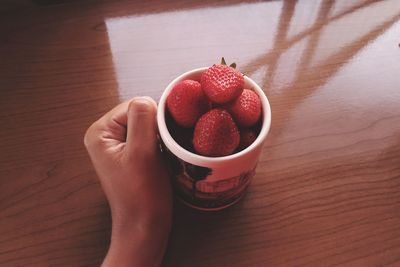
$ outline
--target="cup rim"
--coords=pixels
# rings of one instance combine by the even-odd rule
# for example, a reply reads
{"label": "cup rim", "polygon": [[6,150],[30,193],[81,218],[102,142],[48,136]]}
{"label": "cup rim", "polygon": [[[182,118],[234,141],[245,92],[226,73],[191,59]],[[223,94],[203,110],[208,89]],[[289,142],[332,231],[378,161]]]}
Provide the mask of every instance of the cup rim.
{"label": "cup rim", "polygon": [[168,84],[163,93],[159,101],[157,113],[157,122],[160,135],[162,140],[168,149],[175,155],[175,151],[180,151],[178,157],[187,162],[198,165],[205,165],[233,160],[244,156],[263,144],[264,141],[269,132],[271,124],[271,110],[269,102],[263,90],[259,87],[257,83],[247,76],[244,76],[245,84],[249,84],[251,88],[255,91],[260,98],[262,106],[263,118],[261,130],[256,139],[250,146],[236,153],[230,155],[219,157],[209,157],[196,154],[187,150],[178,144],[171,135],[168,130],[165,119],[166,99],[172,89],[176,83],[184,79],[189,79],[190,76],[201,73],[209,67],[204,67],[198,68],[186,72],[180,75]]}

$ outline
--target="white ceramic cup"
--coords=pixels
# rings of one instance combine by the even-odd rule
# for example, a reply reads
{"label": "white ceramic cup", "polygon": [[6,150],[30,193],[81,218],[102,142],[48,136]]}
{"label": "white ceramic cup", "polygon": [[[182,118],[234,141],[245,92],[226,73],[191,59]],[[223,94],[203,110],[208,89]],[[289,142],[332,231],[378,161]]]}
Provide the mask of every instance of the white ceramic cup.
{"label": "white ceramic cup", "polygon": [[263,91],[253,80],[244,75],[245,87],[243,88],[251,89],[259,95],[262,105],[262,126],[257,138],[250,146],[241,151],[231,155],[220,157],[208,157],[199,155],[186,150],[175,141],[169,132],[166,123],[165,113],[167,97],[175,84],[182,80],[189,79],[200,81],[200,74],[208,68],[200,68],[186,72],[175,79],[167,86],[162,95],[158,105],[157,120],[160,135],[163,145],[163,151],[167,157],[169,166],[172,172],[172,182],[175,194],[186,204],[194,208],[202,210],[218,210],[223,209],[237,202],[244,194],[255,172],[263,144],[268,134],[271,123],[271,110],[269,102]]}

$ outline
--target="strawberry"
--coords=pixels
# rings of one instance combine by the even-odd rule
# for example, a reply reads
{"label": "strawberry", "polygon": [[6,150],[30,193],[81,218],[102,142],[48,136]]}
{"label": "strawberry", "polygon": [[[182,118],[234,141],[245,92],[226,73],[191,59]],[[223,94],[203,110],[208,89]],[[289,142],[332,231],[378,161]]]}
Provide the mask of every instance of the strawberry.
{"label": "strawberry", "polygon": [[226,110],[219,108],[215,108],[202,115],[198,121],[195,127],[193,139],[193,145],[196,152],[201,155],[218,157],[219,156],[225,156],[233,153],[238,146],[239,145],[240,137],[239,131],[231,115]]}
{"label": "strawberry", "polygon": [[212,66],[202,73],[200,82],[204,92],[211,101],[218,104],[223,104],[231,101],[240,95],[243,90],[244,85],[244,81],[243,74],[231,67],[226,65],[221,64],[217,64]]}
{"label": "strawberry", "polygon": [[257,138],[257,134],[254,129],[248,128],[243,128],[241,129],[240,130],[240,141],[238,149],[241,150],[245,149],[246,148],[252,144],[256,139]]}
{"label": "strawberry", "polygon": [[204,94],[200,83],[196,81],[192,80],[184,80],[176,84],[168,96],[166,103],[170,113],[177,124],[183,127],[193,127],[196,123],[200,116],[209,110],[210,106],[208,100]]}
{"label": "strawberry", "polygon": [[261,103],[260,99],[257,94],[253,91],[249,89],[244,89],[240,96],[233,101],[234,102],[227,104],[227,108],[235,120],[238,125],[242,127],[250,127],[256,124],[259,119],[261,115]]}

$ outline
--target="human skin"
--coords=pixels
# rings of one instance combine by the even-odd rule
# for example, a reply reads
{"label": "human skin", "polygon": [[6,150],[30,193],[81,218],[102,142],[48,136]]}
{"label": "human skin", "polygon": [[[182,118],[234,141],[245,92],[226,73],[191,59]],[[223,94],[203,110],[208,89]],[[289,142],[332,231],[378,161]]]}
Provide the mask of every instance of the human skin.
{"label": "human skin", "polygon": [[112,229],[110,246],[102,266],[134,266],[147,267],[160,266],[168,240],[171,226],[172,201],[170,183],[166,168],[158,147],[156,116],[157,105],[150,97],[136,97],[123,103],[114,108],[90,126],[85,135],[84,142],[105,194],[109,203],[112,219]]}

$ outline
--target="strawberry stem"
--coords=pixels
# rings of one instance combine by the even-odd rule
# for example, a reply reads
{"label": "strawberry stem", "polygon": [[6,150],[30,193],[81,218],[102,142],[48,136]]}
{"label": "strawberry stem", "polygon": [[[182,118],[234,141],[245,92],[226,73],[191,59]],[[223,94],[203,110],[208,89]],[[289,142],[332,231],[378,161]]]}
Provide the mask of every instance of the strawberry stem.
{"label": "strawberry stem", "polygon": [[[227,65],[227,64],[224,57],[221,58],[221,63],[219,64],[223,65]],[[237,66],[235,62],[229,65],[229,67],[232,67],[234,69],[236,69],[236,65]]]}
{"label": "strawberry stem", "polygon": [[221,59],[221,64],[223,65],[227,65],[225,60],[223,56]]}

